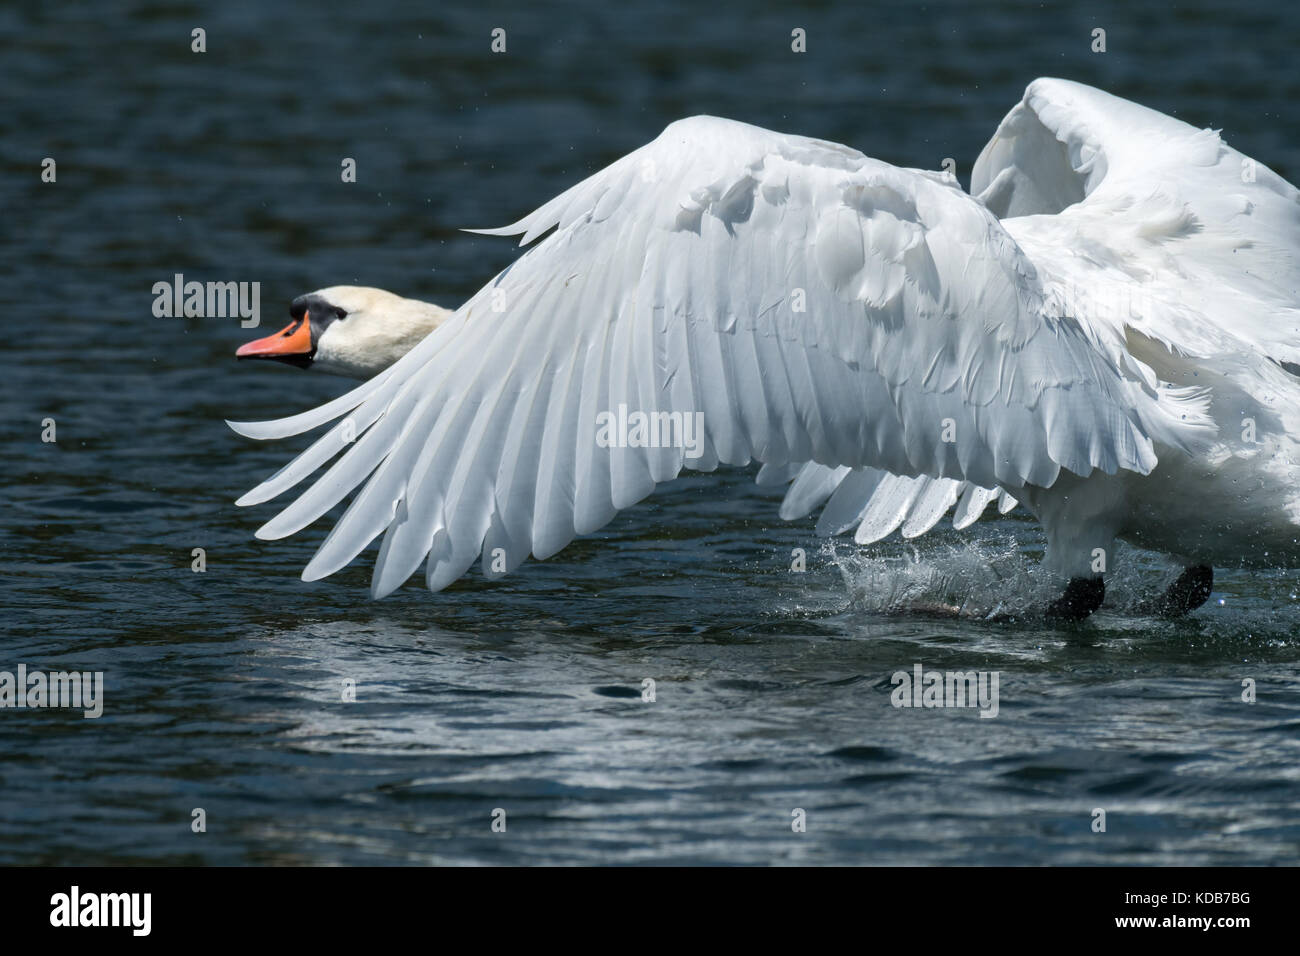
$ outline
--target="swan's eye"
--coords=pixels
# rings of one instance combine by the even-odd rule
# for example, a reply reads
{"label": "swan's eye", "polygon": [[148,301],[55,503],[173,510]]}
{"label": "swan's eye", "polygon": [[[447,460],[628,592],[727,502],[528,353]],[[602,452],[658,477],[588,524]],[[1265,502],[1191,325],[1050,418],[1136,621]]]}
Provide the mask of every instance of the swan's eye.
{"label": "swan's eye", "polygon": [[349,313],[342,308],[336,306],[333,310],[335,314],[338,319],[344,319]]}

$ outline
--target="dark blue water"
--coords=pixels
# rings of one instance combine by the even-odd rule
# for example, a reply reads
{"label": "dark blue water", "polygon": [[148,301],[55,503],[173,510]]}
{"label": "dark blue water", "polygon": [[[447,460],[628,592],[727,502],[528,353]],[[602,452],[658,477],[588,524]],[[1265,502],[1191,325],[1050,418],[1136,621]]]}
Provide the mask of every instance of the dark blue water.
{"label": "dark blue water", "polygon": [[[858,553],[849,541],[821,551],[809,521],[785,524],[748,469],[681,479],[595,535],[494,585],[473,576],[435,596],[414,582],[380,604],[368,600],[369,560],[310,586],[297,577],[329,523],[287,542],[255,542],[251,533],[270,512],[235,509],[232,501],[303,446],[245,442],[222,424],[303,410],[341,391],[341,379],[232,360],[248,333],[233,319],[154,319],[151,287],[180,271],[190,280],[259,281],[269,327],[294,295],[337,283],[367,284],[454,306],[512,259],[513,244],[455,231],[507,223],[687,115],[707,112],[844,142],[891,163],[935,168],[952,156],[965,183],[976,152],[1035,75],[1074,77],[1209,127],[1293,181],[1300,179],[1300,12],[1291,6],[1230,8],[1205,0],[1146,15],[1128,2],[1057,11],[1038,4],[755,4],[722,11],[697,4],[367,4],[29,3],[0,7],[0,314],[3,363],[0,668],[103,670],[106,701],[98,721],[57,710],[0,710],[0,861],[100,863],[1294,863],[1300,845],[1300,613],[1295,573],[1219,573],[1212,603],[1178,624],[1140,618],[1132,606],[1171,569],[1134,551],[1106,609],[1079,629],[951,622],[887,614],[892,594],[966,589],[1016,598],[1043,546],[1036,526],[1015,517]],[[892,708],[890,674],[916,665],[1000,672],[1000,714]],[[791,549],[808,548],[808,572],[790,573]],[[357,159],[358,183],[340,183],[341,158]],[[507,54],[489,52],[492,28],[507,29]],[[189,52],[192,28],[206,29],[208,53]],[[790,53],[792,28],[807,30],[808,53]],[[57,159],[57,183],[40,182],[42,158]],[[1089,51],[1094,27],[1107,29],[1107,53]],[[42,419],[57,421],[57,443],[41,442]],[[206,549],[207,572],[191,571],[191,549]],[[1257,703],[1240,701],[1244,678],[1257,681]],[[807,833],[791,832],[793,809],[807,811]],[[1107,832],[1092,832],[1093,809],[1107,810]],[[506,833],[491,831],[493,809],[507,811]],[[191,832],[193,809],[206,811],[207,832]]]}

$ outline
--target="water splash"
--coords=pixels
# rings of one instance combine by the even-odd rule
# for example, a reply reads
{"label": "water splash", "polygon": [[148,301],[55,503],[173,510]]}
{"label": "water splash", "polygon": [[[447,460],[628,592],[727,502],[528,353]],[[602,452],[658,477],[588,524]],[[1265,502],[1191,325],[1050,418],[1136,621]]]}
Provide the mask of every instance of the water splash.
{"label": "water splash", "polygon": [[909,543],[904,549],[863,549],[849,542],[829,541],[825,549],[827,558],[840,571],[854,608],[875,613],[929,613],[980,620],[1004,618],[1027,614],[1050,599],[1035,559],[1023,552],[1022,547],[1011,537],[978,542],[946,543],[921,549]]}
{"label": "water splash", "polygon": [[[912,543],[864,549],[844,540],[828,541],[823,554],[840,573],[855,609],[881,614],[922,613],[976,620],[1001,620],[1041,615],[1048,604],[1060,596],[1065,582],[1041,568],[1041,553],[1010,534],[974,540],[940,542],[921,548]],[[1104,607],[1123,614],[1139,614],[1143,601],[1166,587],[1180,568],[1161,556],[1126,546],[1116,549],[1114,568],[1106,576],[1107,599]]]}

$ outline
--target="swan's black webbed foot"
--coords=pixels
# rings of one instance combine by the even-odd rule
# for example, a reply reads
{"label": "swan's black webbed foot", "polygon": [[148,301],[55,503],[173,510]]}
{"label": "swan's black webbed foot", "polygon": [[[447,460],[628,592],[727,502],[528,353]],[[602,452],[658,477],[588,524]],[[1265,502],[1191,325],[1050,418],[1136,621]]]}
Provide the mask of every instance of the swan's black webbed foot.
{"label": "swan's black webbed foot", "polygon": [[1047,609],[1046,616],[1050,621],[1079,621],[1089,616],[1102,604],[1105,592],[1104,581],[1099,577],[1084,578],[1077,577],[1070,579],[1063,596],[1050,604]]}
{"label": "swan's black webbed foot", "polygon": [[1150,613],[1163,617],[1171,618],[1183,616],[1204,604],[1211,594],[1213,582],[1213,568],[1204,564],[1186,568],[1166,590],[1162,596],[1151,602],[1145,609]]}

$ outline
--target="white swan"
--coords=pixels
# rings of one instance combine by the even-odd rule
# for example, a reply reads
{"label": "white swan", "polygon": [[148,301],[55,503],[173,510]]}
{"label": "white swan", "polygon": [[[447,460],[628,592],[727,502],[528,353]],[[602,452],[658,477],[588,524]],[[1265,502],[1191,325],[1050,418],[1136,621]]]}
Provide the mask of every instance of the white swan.
{"label": "white swan", "polygon": [[[312,581],[342,568],[382,532],[371,594],[386,596],[427,560],[427,586],[440,591],[478,560],[492,578],[597,529],[683,469],[761,461],[760,482],[793,481],[780,512],[791,519],[825,505],[818,527],[829,534],[855,527],[858,542],[922,534],[953,508],[956,527],[972,523],[991,501],[1026,507],[1046,528],[1049,567],[1070,581],[1049,615],[1081,618],[1100,604],[1116,537],[1179,556],[1190,568],[1155,607],[1180,614],[1209,596],[1211,565],[1291,566],[1300,555],[1300,486],[1295,436],[1300,432],[1300,197],[1294,187],[1206,131],[1075,82],[1040,78],[1002,122],[973,169],[973,199],[948,174],[895,168],[843,146],[709,117],[688,119],[494,235],[520,235],[525,246],[555,229],[456,311],[385,302],[379,290],[322,290],[308,316],[330,324],[314,343],[316,363],[373,379],[319,408],[273,422],[230,424],[252,439],[284,438],[342,418],[292,463],[238,500],[242,506],[268,501],[343,453],[319,480],[256,533],[271,540],[295,533],[363,485],[302,575]],[[665,425],[655,448],[624,421]],[[679,428],[701,416],[701,441],[688,448]],[[389,325],[388,315],[423,316],[431,335],[409,321]],[[358,313],[330,322],[332,308]]]}

